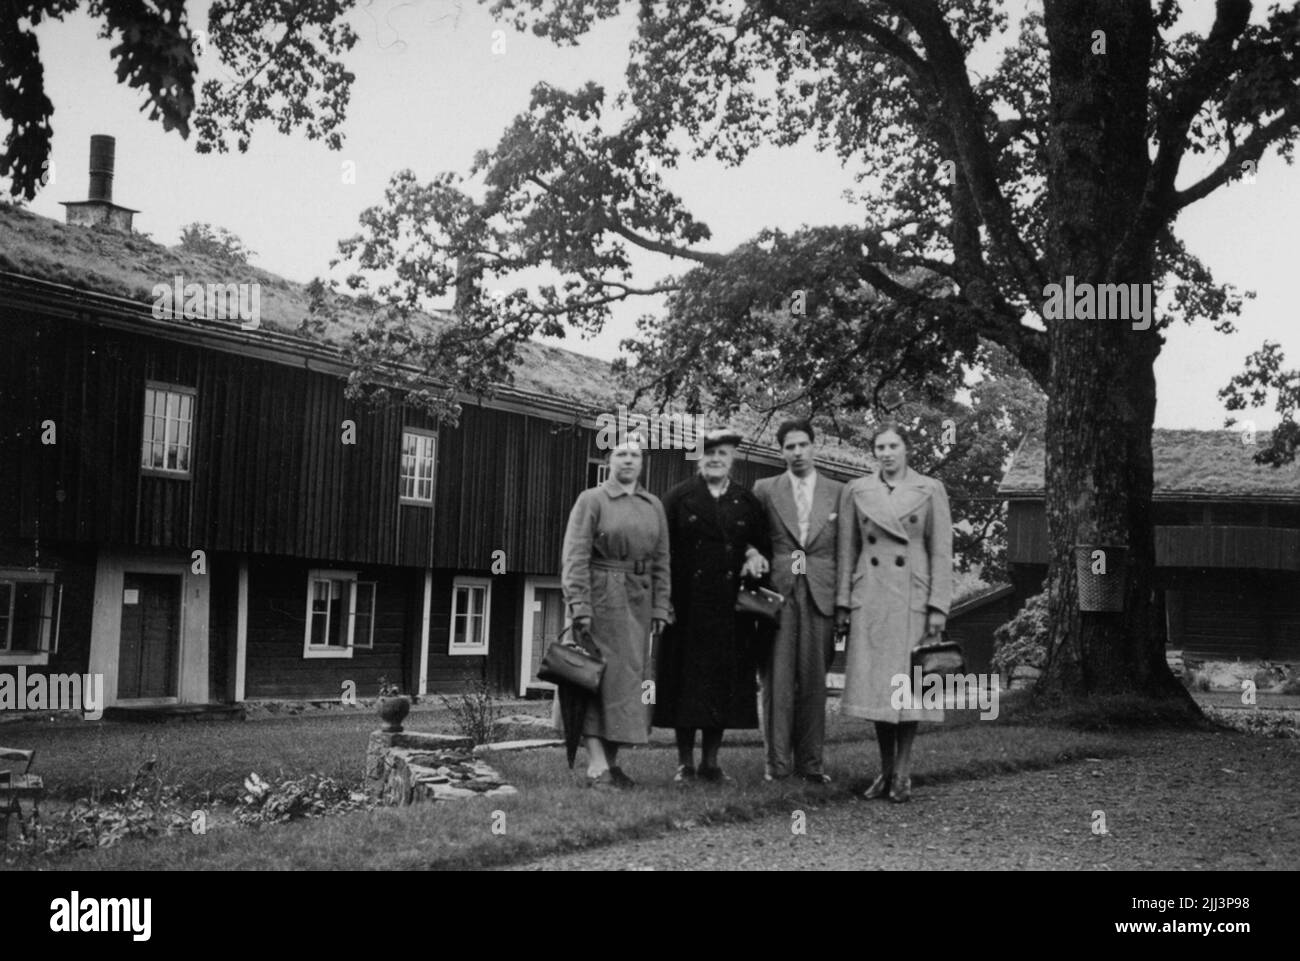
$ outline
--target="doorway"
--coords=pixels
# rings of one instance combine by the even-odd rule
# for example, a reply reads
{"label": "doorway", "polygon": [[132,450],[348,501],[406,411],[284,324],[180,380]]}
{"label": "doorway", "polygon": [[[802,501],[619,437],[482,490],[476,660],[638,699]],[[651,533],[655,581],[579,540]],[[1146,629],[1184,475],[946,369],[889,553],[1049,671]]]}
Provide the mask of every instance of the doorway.
{"label": "doorway", "polygon": [[123,573],[123,585],[117,690],[117,699],[173,698],[177,696],[180,637],[181,575],[128,572]]}

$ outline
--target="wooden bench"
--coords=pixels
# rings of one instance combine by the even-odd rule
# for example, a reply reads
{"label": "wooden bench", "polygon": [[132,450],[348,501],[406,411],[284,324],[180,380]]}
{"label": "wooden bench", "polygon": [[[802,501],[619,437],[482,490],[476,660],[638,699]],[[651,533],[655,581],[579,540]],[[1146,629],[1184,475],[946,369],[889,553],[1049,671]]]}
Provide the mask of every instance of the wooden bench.
{"label": "wooden bench", "polygon": [[0,747],[0,769],[0,782],[0,842],[7,842],[10,816],[17,814],[22,837],[27,837],[22,805],[23,800],[30,802],[33,819],[39,820],[39,803],[45,792],[41,776],[30,773],[36,751]]}

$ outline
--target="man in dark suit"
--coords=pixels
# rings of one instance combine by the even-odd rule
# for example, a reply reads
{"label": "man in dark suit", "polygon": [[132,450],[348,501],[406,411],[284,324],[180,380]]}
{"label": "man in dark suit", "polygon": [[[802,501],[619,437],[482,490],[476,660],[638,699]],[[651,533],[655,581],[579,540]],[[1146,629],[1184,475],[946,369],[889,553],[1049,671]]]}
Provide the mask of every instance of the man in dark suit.
{"label": "man in dark suit", "polygon": [[776,436],[789,471],[757,482],[753,489],[766,513],[773,550],[771,573],[773,587],[786,598],[771,654],[761,667],[761,719],[766,748],[766,777],[770,780],[797,774],[814,783],[828,783],[830,779],[823,770],[823,746],[825,727],[826,673],[834,654],[834,610],[837,581],[837,508],[843,484],[819,474],[813,465],[814,430],[807,420],[788,420],[781,425]]}

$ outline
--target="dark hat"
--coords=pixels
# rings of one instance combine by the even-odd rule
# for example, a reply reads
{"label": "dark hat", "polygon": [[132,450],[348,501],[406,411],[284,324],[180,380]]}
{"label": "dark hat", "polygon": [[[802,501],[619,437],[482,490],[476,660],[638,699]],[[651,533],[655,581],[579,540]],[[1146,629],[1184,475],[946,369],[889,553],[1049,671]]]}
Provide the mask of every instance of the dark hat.
{"label": "dark hat", "polygon": [[729,428],[715,428],[704,435],[702,449],[706,451],[714,447],[724,444],[738,446],[742,441],[742,435]]}

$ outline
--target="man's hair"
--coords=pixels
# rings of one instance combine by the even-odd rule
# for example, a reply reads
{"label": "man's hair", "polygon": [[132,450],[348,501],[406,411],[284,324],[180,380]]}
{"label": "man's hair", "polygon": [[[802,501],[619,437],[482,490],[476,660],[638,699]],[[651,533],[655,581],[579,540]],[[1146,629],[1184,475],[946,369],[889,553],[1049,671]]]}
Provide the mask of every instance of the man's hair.
{"label": "man's hair", "polygon": [[807,434],[810,442],[815,441],[815,433],[809,420],[800,418],[786,420],[779,427],[776,435],[779,446],[783,447],[785,438],[788,434],[794,431],[801,431]]}

